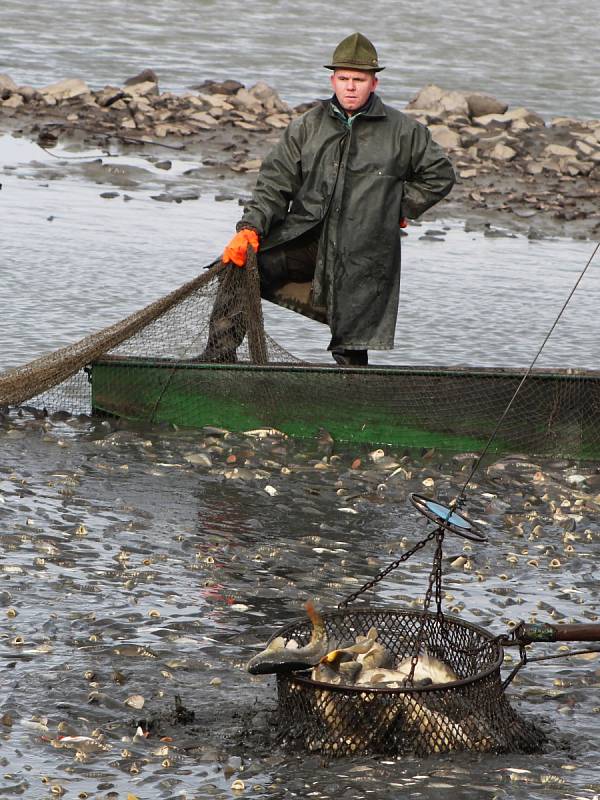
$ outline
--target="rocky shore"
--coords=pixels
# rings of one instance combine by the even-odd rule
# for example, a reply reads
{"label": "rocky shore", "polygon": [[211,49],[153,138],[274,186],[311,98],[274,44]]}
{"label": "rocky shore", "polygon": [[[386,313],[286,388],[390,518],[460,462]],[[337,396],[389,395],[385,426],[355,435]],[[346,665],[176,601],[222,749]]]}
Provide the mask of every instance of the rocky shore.
{"label": "rocky shore", "polygon": [[[487,227],[492,235],[506,229],[524,233],[532,238],[559,235],[580,238],[600,239],[600,120],[581,121],[560,116],[548,122],[532,110],[512,107],[486,94],[451,91],[428,84],[402,110],[428,126],[435,140],[450,153],[459,181],[450,196],[434,213],[464,218],[472,225]],[[310,108],[315,101],[291,108],[267,84],[259,82],[248,88],[235,81],[206,81],[183,93],[160,92],[157,74],[146,69],[120,86],[108,86],[94,91],[82,79],[69,79],[39,89],[18,85],[9,75],[0,75],[0,132],[21,133],[49,148],[63,138],[76,136],[83,146],[118,142],[129,152],[157,147],[196,153],[205,167],[246,175],[239,188],[250,189],[262,159],[291,119]]]}

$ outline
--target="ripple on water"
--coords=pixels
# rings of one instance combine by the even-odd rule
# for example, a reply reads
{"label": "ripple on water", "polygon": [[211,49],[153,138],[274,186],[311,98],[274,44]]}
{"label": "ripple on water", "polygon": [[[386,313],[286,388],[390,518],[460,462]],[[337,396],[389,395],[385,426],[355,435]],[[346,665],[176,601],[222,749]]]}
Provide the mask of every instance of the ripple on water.
{"label": "ripple on water", "polygon": [[[17,419],[10,425],[24,435],[16,440],[0,427],[3,455],[0,483],[3,558],[0,564],[0,613],[5,619],[0,649],[6,687],[0,728],[7,765],[0,786],[26,785],[25,793],[38,791],[42,775],[72,792],[118,791],[172,798],[174,792],[223,796],[238,779],[257,797],[309,788],[328,798],[342,785],[386,795],[390,786],[416,788],[428,797],[438,796],[440,782],[475,794],[479,785],[523,797],[587,791],[594,779],[589,764],[597,761],[596,708],[599,704],[598,663],[582,658],[532,664],[517,677],[510,691],[522,714],[543,716],[547,728],[563,736],[535,761],[515,755],[478,760],[460,757],[377,763],[361,758],[323,770],[314,758],[285,753],[272,742],[273,680],[249,678],[242,665],[277,628],[299,614],[308,595],[321,606],[334,605],[423,536],[424,524],[407,502],[409,493],[427,487],[451,493],[461,488],[469,458],[388,452],[375,462],[360,451],[336,448],[336,457],[325,463],[318,443],[272,439],[253,441],[230,434],[208,465],[190,463],[184,455],[204,451],[202,433],[90,429],[71,432],[68,449],[56,444],[66,423],[49,423],[49,441],[33,423]],[[595,621],[599,602],[594,566],[599,544],[597,484],[594,465],[506,458],[492,463],[481,473],[467,503],[468,513],[483,524],[490,543],[481,547],[450,536],[446,543],[445,607],[499,634],[519,620]],[[432,553],[426,550],[379,583],[373,598],[383,604],[411,604],[423,596]],[[251,477],[226,479],[232,454]],[[401,462],[404,472],[391,478],[390,464]],[[267,483],[278,490],[274,497],[263,491]],[[61,744],[60,736],[87,738]],[[341,503],[359,513],[340,513]],[[361,455],[361,468],[349,469]]]}

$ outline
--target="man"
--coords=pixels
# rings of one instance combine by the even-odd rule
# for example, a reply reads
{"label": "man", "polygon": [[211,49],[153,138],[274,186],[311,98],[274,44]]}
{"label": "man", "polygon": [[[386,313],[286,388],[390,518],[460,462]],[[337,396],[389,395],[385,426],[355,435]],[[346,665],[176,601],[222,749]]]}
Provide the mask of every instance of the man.
{"label": "man", "polygon": [[[330,65],[333,96],[292,121],[277,144],[263,162],[251,200],[246,207],[236,234],[224,251],[223,261],[243,268],[249,245],[257,250],[262,296],[330,324],[331,334],[329,348],[338,364],[365,366],[368,362],[368,349],[393,349],[400,280],[400,229],[406,218],[416,218],[448,194],[455,180],[450,160],[432,140],[426,127],[383,103],[376,93],[380,68],[374,45],[361,33],[354,33],[337,45]],[[220,292],[213,311],[204,359],[232,361],[246,330],[242,311],[236,320],[226,314],[227,298]]]}

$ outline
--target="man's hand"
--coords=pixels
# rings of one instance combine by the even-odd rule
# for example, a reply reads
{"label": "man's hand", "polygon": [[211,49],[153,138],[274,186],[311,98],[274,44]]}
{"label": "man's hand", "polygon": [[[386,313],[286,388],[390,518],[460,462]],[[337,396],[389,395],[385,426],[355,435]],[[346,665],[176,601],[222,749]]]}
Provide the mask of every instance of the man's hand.
{"label": "man's hand", "polygon": [[232,263],[239,267],[244,267],[246,262],[248,246],[250,245],[257,252],[259,248],[259,237],[256,231],[252,229],[242,229],[234,236],[224,250],[222,258],[223,264]]}

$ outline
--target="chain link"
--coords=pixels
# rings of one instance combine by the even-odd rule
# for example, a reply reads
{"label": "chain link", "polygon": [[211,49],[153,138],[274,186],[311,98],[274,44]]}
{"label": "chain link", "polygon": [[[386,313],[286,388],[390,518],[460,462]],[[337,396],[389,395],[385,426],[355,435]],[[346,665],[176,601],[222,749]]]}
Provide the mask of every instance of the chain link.
{"label": "chain link", "polygon": [[418,542],[398,559],[390,564],[373,578],[356,591],[348,596],[338,604],[337,608],[340,610],[344,609],[361,595],[378,584],[385,577],[421,549],[438,535],[438,529],[432,532],[424,539]]}
{"label": "chain link", "polygon": [[440,629],[444,630],[444,618],[441,605],[442,601],[442,567],[444,528],[440,526],[433,532],[433,536],[436,540],[436,545],[431,572],[429,576],[428,585],[424,599],[423,609],[424,613],[415,640],[409,673],[406,679],[407,685],[413,685],[414,675],[422,647],[424,643],[428,618],[426,614],[429,610],[434,592],[436,604],[436,615],[440,625]]}

